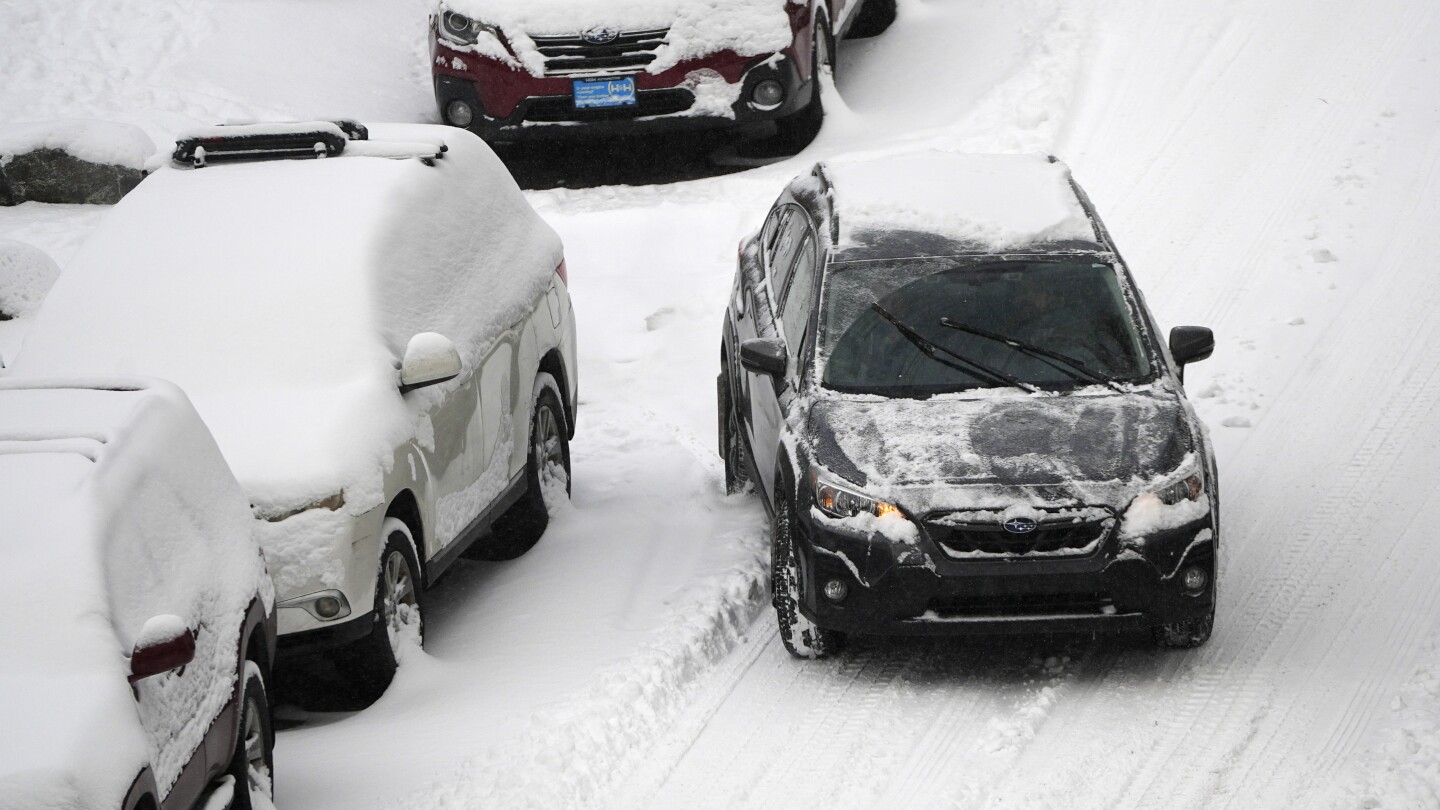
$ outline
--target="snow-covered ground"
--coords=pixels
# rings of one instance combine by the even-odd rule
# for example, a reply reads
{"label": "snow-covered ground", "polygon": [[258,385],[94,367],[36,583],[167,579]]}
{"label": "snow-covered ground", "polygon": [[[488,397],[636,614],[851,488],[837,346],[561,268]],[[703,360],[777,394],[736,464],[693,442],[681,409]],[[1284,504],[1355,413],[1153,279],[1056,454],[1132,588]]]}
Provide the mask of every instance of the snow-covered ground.
{"label": "snow-covered ground", "polygon": [[[510,564],[464,564],[438,588],[425,653],[408,655],[392,690],[372,708],[349,716],[288,713],[277,747],[277,804],[280,808],[643,806],[1280,807],[1440,807],[1440,552],[1428,524],[1440,502],[1440,421],[1430,409],[1440,387],[1440,280],[1424,258],[1440,202],[1440,9],[1433,0],[1283,0],[1173,4],[1118,0],[901,0],[898,23],[876,40],[844,43],[827,128],[801,157],[757,170],[667,185],[531,192],[531,201],[565,239],[581,341],[581,408],[574,450],[574,501],[532,553]],[[758,502],[721,496],[713,400],[720,323],[738,238],[756,225],[785,180],[817,158],[935,147],[981,151],[1049,151],[1063,156],[1096,201],[1164,327],[1194,322],[1215,328],[1216,356],[1189,371],[1189,391],[1216,437],[1224,505],[1220,616],[1213,641],[1193,653],[1159,653],[1135,639],[863,640],[834,662],[793,662],[778,642],[763,586],[767,528]],[[421,0],[151,0],[61,0],[0,6],[0,123],[79,115],[140,125],[161,145],[175,129],[222,119],[346,113],[370,120],[431,120]],[[62,267],[103,210],[28,204],[0,211],[0,236],[44,248]],[[0,354],[12,353],[24,323],[0,324]]]}

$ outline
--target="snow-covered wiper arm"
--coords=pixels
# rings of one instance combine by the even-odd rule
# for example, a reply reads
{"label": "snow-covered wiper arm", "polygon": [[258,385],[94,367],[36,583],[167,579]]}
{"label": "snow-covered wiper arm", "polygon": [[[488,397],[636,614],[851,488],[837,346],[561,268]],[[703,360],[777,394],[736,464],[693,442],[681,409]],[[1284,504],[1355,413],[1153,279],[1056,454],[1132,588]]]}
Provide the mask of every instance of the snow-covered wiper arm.
{"label": "snow-covered wiper arm", "polygon": [[943,316],[940,320],[941,325],[958,331],[999,342],[1023,353],[1050,363],[1054,367],[1075,377],[1107,385],[1117,391],[1124,391],[1114,380],[1088,368],[1077,360],[1021,340],[958,322]]}
{"label": "snow-covered wiper arm", "polygon": [[[988,377],[993,382],[1000,382],[1035,394],[1039,389],[1003,371],[994,368],[930,341],[882,307],[878,302],[873,302],[870,308],[897,329],[898,332],[913,344],[926,356],[965,374]],[[937,355],[939,351],[954,360],[948,360]]]}

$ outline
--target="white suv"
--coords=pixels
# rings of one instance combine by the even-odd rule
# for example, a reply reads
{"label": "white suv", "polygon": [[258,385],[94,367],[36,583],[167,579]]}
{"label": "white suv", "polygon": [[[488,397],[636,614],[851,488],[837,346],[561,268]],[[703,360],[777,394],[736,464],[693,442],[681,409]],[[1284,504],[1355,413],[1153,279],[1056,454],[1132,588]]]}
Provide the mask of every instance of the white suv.
{"label": "white suv", "polygon": [[171,379],[189,393],[251,499],[278,591],[282,654],[325,653],[372,698],[389,684],[402,636],[421,637],[425,591],[463,551],[494,559],[520,555],[538,539],[547,522],[546,498],[568,497],[569,452],[576,406],[576,337],[560,240],[528,204],[506,169],[478,137],[451,127],[324,123],[211,128],[179,142],[175,167],[156,172],[114,208],[56,283],[18,353],[16,375],[136,372]]}

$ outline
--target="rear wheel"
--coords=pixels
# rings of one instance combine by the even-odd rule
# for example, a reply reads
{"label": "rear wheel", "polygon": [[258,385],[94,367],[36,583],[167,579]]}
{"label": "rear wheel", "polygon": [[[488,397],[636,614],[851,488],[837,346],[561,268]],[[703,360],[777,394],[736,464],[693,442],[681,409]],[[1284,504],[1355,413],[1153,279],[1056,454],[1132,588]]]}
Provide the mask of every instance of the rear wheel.
{"label": "rear wheel", "polygon": [[740,433],[741,428],[730,388],[727,372],[722,365],[722,371],[717,380],[717,393],[719,448],[724,464],[725,488],[726,494],[736,494],[750,490],[750,480]]}
{"label": "rear wheel", "polygon": [[256,662],[246,660],[244,670],[239,735],[228,773],[234,780],[234,791],[231,806],[234,810],[260,810],[273,806],[269,803],[273,795],[273,758],[274,736],[270,706],[264,676]]}
{"label": "rear wheel", "polygon": [[414,557],[412,533],[403,521],[393,517],[385,519],[381,529],[386,542],[381,554],[378,570],[372,629],[367,637],[335,652],[335,662],[340,674],[353,684],[356,699],[366,705],[378,699],[392,682],[404,645],[423,646],[423,603],[418,564]]}
{"label": "rear wheel", "polygon": [[519,557],[536,544],[548,526],[550,510],[570,497],[571,464],[568,443],[568,430],[558,385],[552,375],[543,372],[536,377],[530,412],[525,494],[506,514],[496,521],[490,537],[475,544],[473,557],[491,560],[507,560]]}
{"label": "rear wheel", "polygon": [[775,514],[772,523],[772,600],[776,610],[781,640],[789,653],[797,658],[816,659],[828,657],[840,651],[845,644],[845,635],[841,632],[819,627],[799,611],[800,594],[799,571],[794,551],[792,532],[793,520],[793,507],[786,498],[782,487],[777,488]]}
{"label": "rear wheel", "polygon": [[876,36],[886,31],[895,20],[897,12],[897,5],[896,0],[865,0],[856,19],[847,32],[847,38],[864,38]]}

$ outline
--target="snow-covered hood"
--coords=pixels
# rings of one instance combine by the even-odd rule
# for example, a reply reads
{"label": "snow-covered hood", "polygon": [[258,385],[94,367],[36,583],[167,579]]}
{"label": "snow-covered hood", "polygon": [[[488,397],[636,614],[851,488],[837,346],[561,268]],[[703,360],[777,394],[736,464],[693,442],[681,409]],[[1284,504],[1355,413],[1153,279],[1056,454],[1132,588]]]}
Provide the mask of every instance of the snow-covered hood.
{"label": "snow-covered hood", "polygon": [[439,8],[452,10],[501,29],[520,59],[533,69],[531,36],[574,36],[598,26],[620,32],[668,30],[666,44],[658,52],[650,72],[666,69],[680,62],[727,50],[745,57],[777,52],[790,45],[793,37],[787,7],[791,5],[804,5],[804,0],[446,0]]}
{"label": "snow-covered hood", "polygon": [[871,494],[894,497],[902,490],[928,491],[939,501],[945,497],[934,490],[968,484],[1002,489],[1039,488],[1057,492],[1069,491],[1093,504],[1098,499],[1119,509],[1144,486],[1175,471],[1195,446],[1185,409],[1175,394],[1157,390],[1148,392],[964,398],[945,396],[925,400],[841,397],[822,397],[810,410],[808,435],[812,437],[816,460],[835,473],[866,487]]}

